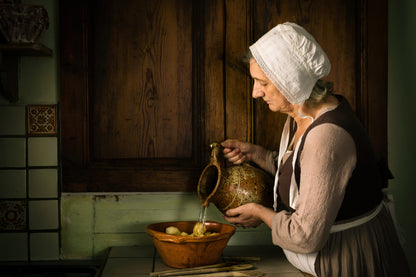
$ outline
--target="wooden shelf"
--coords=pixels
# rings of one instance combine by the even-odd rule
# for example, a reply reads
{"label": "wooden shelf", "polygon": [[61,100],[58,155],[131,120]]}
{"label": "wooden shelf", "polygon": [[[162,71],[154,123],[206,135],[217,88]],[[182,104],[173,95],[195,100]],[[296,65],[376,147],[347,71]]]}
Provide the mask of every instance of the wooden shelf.
{"label": "wooden shelf", "polygon": [[52,50],[48,48],[42,44],[36,43],[3,43],[1,44],[0,45],[0,51],[6,52],[12,52],[21,56],[52,56]]}

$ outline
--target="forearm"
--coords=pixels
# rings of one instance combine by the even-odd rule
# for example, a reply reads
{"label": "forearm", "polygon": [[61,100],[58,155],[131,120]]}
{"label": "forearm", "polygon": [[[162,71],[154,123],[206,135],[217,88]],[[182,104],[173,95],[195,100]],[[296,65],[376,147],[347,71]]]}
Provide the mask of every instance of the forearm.
{"label": "forearm", "polygon": [[273,219],[276,214],[276,212],[275,212],[271,209],[261,205],[257,205],[257,211],[256,213],[258,217],[262,221],[270,228],[272,228],[273,220]]}
{"label": "forearm", "polygon": [[251,161],[258,165],[259,167],[268,172],[272,174],[275,174],[276,170],[275,159],[274,161],[275,156],[275,152],[270,151],[258,145],[255,145],[256,150],[254,152],[253,156],[251,157]]}

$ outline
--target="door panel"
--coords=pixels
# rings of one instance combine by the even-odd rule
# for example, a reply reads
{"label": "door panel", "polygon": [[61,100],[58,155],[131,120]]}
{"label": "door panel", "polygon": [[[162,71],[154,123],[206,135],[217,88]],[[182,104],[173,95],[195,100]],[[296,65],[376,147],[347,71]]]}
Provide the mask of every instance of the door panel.
{"label": "door panel", "polygon": [[125,0],[85,1],[61,0],[60,5],[62,153],[63,191],[195,191],[200,173],[208,162],[210,151],[208,146],[211,142],[233,137],[257,143],[271,149],[277,149],[285,115],[271,112],[261,99],[252,100],[248,69],[241,59],[248,46],[276,24],[291,21],[302,25],[314,35],[328,55],[332,65],[331,73],[326,79],[334,82],[335,91],[347,98],[369,132],[379,156],[386,156],[386,107],[387,85],[385,76],[387,71],[386,38],[386,1],[305,0],[301,1],[243,0],[181,0],[129,1]]}
{"label": "door panel", "polygon": [[93,61],[93,96],[91,100],[93,119],[94,160],[109,159],[174,158],[190,158],[192,154],[192,15],[192,1],[183,0],[179,1],[164,0],[160,1],[114,1],[106,0],[99,3],[94,10],[93,25],[94,42]]}

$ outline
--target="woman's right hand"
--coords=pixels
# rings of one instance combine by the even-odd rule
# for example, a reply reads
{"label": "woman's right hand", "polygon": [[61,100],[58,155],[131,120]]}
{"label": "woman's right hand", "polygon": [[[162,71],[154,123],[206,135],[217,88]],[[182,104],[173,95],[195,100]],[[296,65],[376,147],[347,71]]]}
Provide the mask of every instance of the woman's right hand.
{"label": "woman's right hand", "polygon": [[234,139],[228,139],[221,143],[221,145],[224,149],[223,150],[224,158],[236,165],[241,164],[247,161],[251,161],[253,160],[253,156],[256,150],[256,146],[253,144],[246,142]]}

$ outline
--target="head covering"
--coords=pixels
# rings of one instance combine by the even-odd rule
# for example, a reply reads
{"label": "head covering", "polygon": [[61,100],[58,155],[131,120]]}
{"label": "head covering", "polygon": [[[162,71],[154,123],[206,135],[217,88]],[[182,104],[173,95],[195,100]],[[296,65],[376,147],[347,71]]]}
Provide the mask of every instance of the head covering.
{"label": "head covering", "polygon": [[327,56],[311,34],[310,34],[302,27],[294,23],[286,22],[275,27],[263,36],[249,48],[254,58],[260,67],[269,79],[286,98],[290,103],[295,104],[302,103],[308,99],[317,80],[329,74],[331,66]]}

